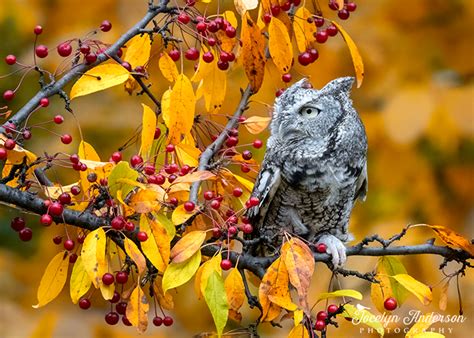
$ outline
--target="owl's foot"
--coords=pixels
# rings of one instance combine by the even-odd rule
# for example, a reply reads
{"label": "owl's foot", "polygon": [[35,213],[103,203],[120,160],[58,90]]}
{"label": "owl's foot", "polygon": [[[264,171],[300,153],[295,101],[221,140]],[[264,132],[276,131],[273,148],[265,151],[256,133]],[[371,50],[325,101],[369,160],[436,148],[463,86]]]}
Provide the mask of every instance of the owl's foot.
{"label": "owl's foot", "polygon": [[328,235],[322,235],[318,240],[316,245],[321,243],[326,245],[327,249],[326,248],[326,253],[332,256],[332,263],[334,268],[341,267],[345,264],[347,258],[346,255],[346,248],[342,241],[336,237],[332,235],[326,234]]}

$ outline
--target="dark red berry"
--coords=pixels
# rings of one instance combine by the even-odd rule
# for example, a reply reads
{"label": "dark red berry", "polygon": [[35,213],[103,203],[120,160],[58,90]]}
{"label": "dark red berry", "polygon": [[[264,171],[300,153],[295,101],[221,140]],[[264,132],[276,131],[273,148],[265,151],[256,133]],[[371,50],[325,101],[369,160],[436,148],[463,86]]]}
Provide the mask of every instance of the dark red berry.
{"label": "dark red berry", "polygon": [[251,151],[247,150],[243,151],[242,155],[243,159],[248,160],[250,160],[252,157],[253,156]]}
{"label": "dark red berry", "polygon": [[7,150],[4,148],[0,148],[0,160],[5,160],[8,156]]}
{"label": "dark red berry", "polygon": [[40,35],[43,31],[43,30],[42,26],[38,25],[34,27],[34,32],[36,35]]}
{"label": "dark red berry", "polygon": [[236,35],[236,29],[232,26],[228,26],[225,31],[227,37],[232,38],[234,38]]}
{"label": "dark red berry", "polygon": [[251,234],[253,231],[253,226],[250,224],[244,224],[242,228],[242,231],[246,234]]}
{"label": "dark red berry", "polygon": [[143,242],[147,240],[148,238],[148,236],[146,232],[140,231],[137,234],[137,239],[141,242]]}
{"label": "dark red berry", "polygon": [[196,24],[196,30],[201,33],[206,31],[207,29],[207,24],[205,22],[201,21]]}
{"label": "dark red berry", "polygon": [[69,258],[69,262],[70,264],[74,264],[77,260],[78,259],[78,255],[74,253],[70,254]]}
{"label": "dark red berry", "polygon": [[155,130],[154,137],[155,140],[159,138],[161,135],[161,130],[160,128],[156,128]]}
{"label": "dark red berry", "polygon": [[122,67],[123,67],[129,71],[130,72],[132,71],[132,67],[130,63],[125,61],[121,63]]}
{"label": "dark red berry", "polygon": [[90,51],[90,46],[88,45],[82,44],[80,47],[80,52],[84,54],[85,55],[87,55]]}
{"label": "dark red berry", "polygon": [[64,243],[64,245],[63,243],[65,249],[69,251],[73,250],[74,246],[75,246],[75,242],[73,240],[69,239],[67,239]]}
{"label": "dark red berry", "polygon": [[193,60],[193,61],[198,59],[199,57],[199,52],[196,48],[192,47],[186,51],[185,54],[185,58],[189,60]]}
{"label": "dark red berry", "polygon": [[110,325],[116,325],[118,322],[120,318],[118,313],[116,312],[110,312],[106,314],[105,319],[106,323]]}
{"label": "dark red berry", "polygon": [[280,12],[280,6],[278,5],[272,5],[271,8],[271,14],[274,16],[278,16]]}
{"label": "dark red berry", "polygon": [[24,140],[28,140],[31,139],[32,135],[31,131],[27,129],[23,131],[22,134]]}
{"label": "dark red berry", "polygon": [[128,273],[124,271],[118,271],[116,274],[115,278],[118,284],[123,284],[127,283],[128,279]]}
{"label": "dark red berry", "polygon": [[251,197],[249,200],[250,207],[251,206],[255,206],[259,205],[260,202],[258,198],[256,197]]}
{"label": "dark red berry", "polygon": [[63,205],[67,205],[71,203],[71,197],[69,193],[65,192],[58,197],[59,202]]}
{"label": "dark red berry", "polygon": [[275,93],[276,98],[277,97],[280,97],[284,92],[284,88],[282,88],[278,89]]}
{"label": "dark red berry", "polygon": [[16,144],[15,140],[11,139],[6,139],[4,143],[4,147],[8,150],[13,150],[15,148]]}
{"label": "dark red berry", "polygon": [[143,158],[141,156],[137,155],[133,155],[131,158],[130,162],[132,166],[133,167],[135,168],[136,167],[143,163]]}
{"label": "dark red berry", "polygon": [[338,10],[339,9],[338,4],[336,0],[329,0],[329,1],[328,5],[330,9],[334,10]]}
{"label": "dark red berry", "polygon": [[79,186],[75,185],[76,186],[72,186],[71,189],[71,193],[76,196],[79,194],[80,194],[81,190]]}
{"label": "dark red berry", "polygon": [[44,45],[38,45],[35,50],[35,54],[40,58],[44,58],[48,56],[48,48]]}
{"label": "dark red berry", "polygon": [[121,230],[124,228],[125,222],[124,218],[121,216],[117,216],[113,218],[110,224],[111,224],[111,227],[116,230]]}
{"label": "dark red berry", "polygon": [[113,297],[108,301],[111,303],[117,303],[120,299],[121,298],[120,294],[116,291],[115,290]]}
{"label": "dark red berry", "polygon": [[153,324],[156,326],[161,326],[163,323],[163,319],[161,317],[157,316],[156,315],[153,319]]}
{"label": "dark red berry", "polygon": [[340,307],[334,304],[330,304],[327,309],[327,311],[329,314],[333,314],[337,312],[338,312],[339,308]]}
{"label": "dark red berry", "polygon": [[57,51],[60,56],[65,57],[69,56],[72,52],[72,46],[68,43],[64,42],[66,43],[61,43],[61,44],[57,46]]}
{"label": "dark red berry", "polygon": [[264,22],[264,23],[269,24],[271,20],[272,16],[270,13],[264,13],[262,17],[262,18]]}
{"label": "dark red berry", "polygon": [[203,61],[207,63],[209,63],[213,61],[214,59],[214,54],[213,56],[212,52],[208,51],[209,52],[204,53],[202,56]]}
{"label": "dark red berry", "polygon": [[229,63],[226,61],[219,60],[217,63],[218,68],[223,71],[227,70],[229,67]]}
{"label": "dark red berry", "polygon": [[15,92],[11,90],[6,90],[3,94],[3,96],[4,100],[9,101],[13,99],[15,95]]}
{"label": "dark red berry", "polygon": [[328,317],[328,312],[324,311],[319,311],[316,316],[317,321],[318,320],[325,321]]}
{"label": "dark red berry", "polygon": [[237,145],[238,143],[238,138],[233,136],[229,136],[231,137],[228,137],[225,143],[227,147],[232,147]]}
{"label": "dark red berry", "polygon": [[212,200],[214,197],[214,192],[209,190],[208,190],[204,192],[203,195],[205,200]]}
{"label": "dark red berry", "polygon": [[117,313],[122,314],[120,315],[125,315],[127,306],[127,303],[125,302],[119,302],[115,307]]}
{"label": "dark red berry", "polygon": [[64,121],[64,117],[61,115],[56,115],[53,119],[54,123],[59,124],[63,123]]}
{"label": "dark red berry", "polygon": [[284,11],[289,11],[291,7],[291,1],[288,1],[286,2],[282,5],[280,5],[280,9]]}
{"label": "dark red berry", "polygon": [[53,215],[54,216],[60,216],[63,212],[64,209],[61,203],[57,202],[53,202],[50,206],[49,209],[49,213]]}
{"label": "dark red berry", "polygon": [[338,31],[338,28],[334,25],[332,24],[326,28],[326,31],[328,35],[332,37],[336,35],[337,35]]}
{"label": "dark red berry", "polygon": [[173,49],[169,51],[168,54],[173,61],[178,61],[180,57],[180,51],[176,49]]}
{"label": "dark red berry", "polygon": [[120,162],[122,159],[122,154],[119,152],[117,151],[112,154],[111,159],[116,163]]}
{"label": "dark red berry", "polygon": [[45,107],[49,106],[49,99],[45,97],[45,98],[40,99],[40,102],[39,103],[41,107]]}
{"label": "dark red berry", "polygon": [[322,243],[318,243],[320,244],[317,244],[316,249],[318,253],[326,253],[327,248],[326,244]]}
{"label": "dark red berry", "polygon": [[93,53],[90,53],[86,54],[85,59],[88,64],[94,63],[97,59],[97,55],[96,54],[92,52]]}
{"label": "dark red berry", "polygon": [[113,275],[112,274],[107,272],[108,273],[104,273],[104,275],[102,277],[102,281],[104,285],[109,285],[113,284],[115,279]]}
{"label": "dark red berry", "polygon": [[64,144],[70,144],[72,141],[72,136],[68,134],[65,134],[61,136],[61,142]]}
{"label": "dark red berry", "polygon": [[53,237],[53,243],[57,245],[59,245],[62,241],[62,236],[58,235],[58,236]]}
{"label": "dark red berry", "polygon": [[357,4],[353,2],[348,2],[346,5],[346,9],[350,12],[354,12],[357,8]]}
{"label": "dark red berry", "polygon": [[180,23],[185,24],[189,23],[190,22],[190,18],[188,14],[183,12],[179,14],[177,18]]}
{"label": "dark red berry", "polygon": [[166,152],[170,153],[175,151],[175,146],[173,144],[169,144],[167,145],[166,146]]}
{"label": "dark red berry", "polygon": [[322,27],[325,23],[325,19],[321,17],[315,17],[314,20],[315,25],[318,27]]}
{"label": "dark red berry", "polygon": [[311,62],[312,62],[316,61],[319,57],[319,53],[318,52],[315,48],[312,48],[308,50],[309,55],[310,53],[311,58]]}
{"label": "dark red berry", "polygon": [[312,62],[312,58],[310,54],[311,53],[305,52],[298,54],[298,61],[301,65],[305,66],[308,65]]}
{"label": "dark red berry", "polygon": [[328,38],[328,34],[327,34],[326,30],[320,30],[316,32],[315,36],[316,40],[318,43],[322,43],[326,42]]}
{"label": "dark red berry", "polygon": [[384,308],[389,311],[392,311],[396,309],[397,307],[397,300],[391,296],[384,301]]}
{"label": "dark red berry", "polygon": [[219,201],[217,200],[212,200],[210,204],[211,208],[215,209],[215,210],[219,209],[221,205]]}
{"label": "dark red berry", "polygon": [[25,228],[26,223],[24,219],[25,218],[20,217],[16,217],[12,219],[11,224],[11,228],[17,232]]}
{"label": "dark red berry", "polygon": [[52,224],[53,220],[53,218],[48,214],[43,214],[40,218],[40,223],[45,226],[48,226]]}
{"label": "dark red berry", "polygon": [[228,259],[223,259],[221,262],[220,267],[221,265],[222,270],[225,270],[226,271],[232,268],[232,262]]}
{"label": "dark red berry", "polygon": [[233,196],[238,197],[239,197],[243,194],[243,190],[239,187],[235,187],[237,188],[234,188],[233,192]]}
{"label": "dark red berry", "polygon": [[292,79],[292,75],[290,73],[286,73],[282,75],[282,81],[286,83],[289,83]]}
{"label": "dark red berry", "polygon": [[342,20],[347,20],[349,18],[350,14],[350,12],[346,9],[341,9],[343,10],[338,11],[338,17]]}
{"label": "dark red berry", "polygon": [[5,61],[8,65],[12,65],[16,63],[16,56],[10,54],[5,57]]}
{"label": "dark red berry", "polygon": [[322,331],[326,328],[326,324],[324,320],[317,320],[314,326],[314,329],[318,331]]}
{"label": "dark red berry", "polygon": [[184,209],[189,212],[191,212],[195,209],[195,205],[192,201],[188,201],[184,203]]}
{"label": "dark red berry", "polygon": [[165,316],[163,319],[163,324],[166,326],[171,326],[173,323],[173,318],[169,316]]}
{"label": "dark red berry", "polygon": [[110,21],[106,20],[105,20],[101,23],[100,27],[101,31],[106,32],[110,31],[112,27],[112,25]]}
{"label": "dark red berry", "polygon": [[83,299],[80,299],[79,303],[79,307],[84,310],[86,310],[90,308],[91,304],[90,300],[86,298],[81,298]]}
{"label": "dark red berry", "polygon": [[255,139],[253,142],[253,147],[257,149],[261,148],[263,146],[263,142],[259,139]]}
{"label": "dark red berry", "polygon": [[32,237],[32,230],[30,228],[26,227],[19,231],[19,236],[20,240],[25,241],[30,241]]}
{"label": "dark red berry", "polygon": [[126,222],[125,225],[125,230],[128,231],[134,231],[135,227],[134,223],[130,222]]}

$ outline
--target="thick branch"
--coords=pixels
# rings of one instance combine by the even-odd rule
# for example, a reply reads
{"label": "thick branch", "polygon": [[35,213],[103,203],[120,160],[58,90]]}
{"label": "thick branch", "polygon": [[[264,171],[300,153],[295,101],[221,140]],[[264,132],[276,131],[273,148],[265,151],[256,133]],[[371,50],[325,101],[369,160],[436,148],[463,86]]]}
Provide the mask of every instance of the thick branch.
{"label": "thick branch", "polygon": [[[18,126],[27,119],[30,114],[38,107],[39,103],[42,98],[49,97],[59,93],[67,84],[77,78],[90,69],[107,60],[111,56],[116,55],[117,51],[136,35],[140,33],[142,29],[160,13],[168,13],[174,10],[173,7],[168,7],[169,0],[162,0],[158,6],[151,7],[144,17],[132,27],[129,31],[124,34],[102,54],[98,55],[97,61],[91,64],[86,64],[84,63],[74,67],[70,70],[61,78],[57,81],[54,81],[45,86],[18,111],[9,121]],[[0,133],[4,132],[4,126],[0,126]]]}
{"label": "thick branch", "polygon": [[[217,138],[217,139],[208,146],[201,155],[199,162],[198,170],[206,170],[211,161],[214,156],[221,148],[228,136],[229,131],[237,126],[240,117],[243,113],[247,107],[249,100],[253,93],[249,85],[247,85],[246,89],[242,92],[242,96],[238,106],[234,113],[232,117],[228,122],[224,129]],[[201,181],[197,181],[191,186],[190,193],[190,200],[196,203],[197,201],[197,197]]]}

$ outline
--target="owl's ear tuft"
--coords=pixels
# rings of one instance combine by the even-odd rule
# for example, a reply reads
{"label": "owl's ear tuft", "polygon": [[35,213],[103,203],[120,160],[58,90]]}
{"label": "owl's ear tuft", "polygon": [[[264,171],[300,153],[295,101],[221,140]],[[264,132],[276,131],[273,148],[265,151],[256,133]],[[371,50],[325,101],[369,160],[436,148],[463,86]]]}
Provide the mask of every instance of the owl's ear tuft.
{"label": "owl's ear tuft", "polygon": [[355,79],[354,77],[342,77],[331,81],[324,87],[320,90],[335,94],[340,93],[346,93],[349,95],[353,86]]}

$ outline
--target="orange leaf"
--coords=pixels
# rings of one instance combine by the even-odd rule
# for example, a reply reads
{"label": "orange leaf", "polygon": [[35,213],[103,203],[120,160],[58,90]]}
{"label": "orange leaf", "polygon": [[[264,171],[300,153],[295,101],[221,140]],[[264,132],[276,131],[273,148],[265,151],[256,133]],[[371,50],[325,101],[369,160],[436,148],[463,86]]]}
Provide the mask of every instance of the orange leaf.
{"label": "orange leaf", "polygon": [[141,189],[135,194],[131,197],[130,201],[129,206],[135,210],[135,212],[143,214],[144,213],[148,213],[154,211],[159,211],[161,207],[161,202],[164,201],[165,193],[161,187],[154,187],[151,185],[145,189]]}
{"label": "orange leaf", "polygon": [[314,270],[314,259],[311,251],[306,244],[297,238],[292,238],[283,244],[281,251],[281,256],[284,261],[287,268],[288,269],[289,279],[291,283],[296,289],[298,293],[300,303],[304,310],[308,313],[309,307],[307,299],[310,283]]}
{"label": "orange leaf", "polygon": [[181,238],[174,246],[171,250],[171,258],[173,263],[178,263],[182,262],[186,260],[195,254],[200,248],[205,239],[206,235],[205,231],[191,231]]}
{"label": "orange leaf", "polygon": [[124,244],[125,250],[127,254],[133,261],[136,265],[139,273],[139,275],[143,275],[143,273],[147,270],[146,265],[146,259],[133,241],[126,237],[124,239]]}
{"label": "orange leaf", "polygon": [[140,218],[140,230],[144,232],[148,235],[148,239],[141,243],[142,251],[151,262],[160,272],[164,272],[168,264],[170,253],[170,242],[165,229],[156,222],[151,220],[143,213]]}
{"label": "orange leaf", "polygon": [[244,125],[250,133],[254,134],[258,134],[267,128],[272,118],[268,117],[256,116],[252,116],[248,118],[243,122]]}
{"label": "orange leaf", "polygon": [[306,328],[303,324],[298,324],[297,326],[293,327],[288,336],[288,338],[309,338],[309,334]]}
{"label": "orange leaf", "polygon": [[215,178],[216,175],[209,171],[204,170],[200,171],[198,170],[184,176],[181,176],[177,178],[174,182],[175,183],[191,183],[199,181],[209,180],[210,179]]}
{"label": "orange leaf", "polygon": [[244,69],[251,86],[253,92],[256,93],[260,88],[263,82],[264,77],[266,60],[265,55],[265,40],[258,26],[251,20],[250,16],[246,13],[243,18],[242,32],[241,35],[242,47],[241,52]]}
{"label": "orange leaf", "polygon": [[458,233],[444,226],[436,225],[423,225],[428,227],[434,231],[440,238],[444,242],[450,246],[456,247],[461,249],[467,252],[472,256],[474,256],[474,245],[468,240]]}
{"label": "orange leaf", "polygon": [[133,291],[128,302],[126,309],[126,316],[134,327],[137,327],[138,331],[142,333],[146,330],[148,323],[148,317],[149,305],[148,300],[145,294],[138,284],[137,286]]}
{"label": "orange leaf", "polygon": [[346,31],[336,22],[332,21],[333,24],[337,27],[345,41],[349,49],[352,59],[356,75],[357,83],[357,88],[359,88],[362,84],[364,76],[364,65],[360,54],[356,45],[352,39]]}
{"label": "orange leaf", "polygon": [[243,304],[245,299],[245,292],[243,280],[241,275],[238,269],[233,269],[228,275],[225,280],[225,288],[230,309],[236,310],[237,314],[239,310]]}

